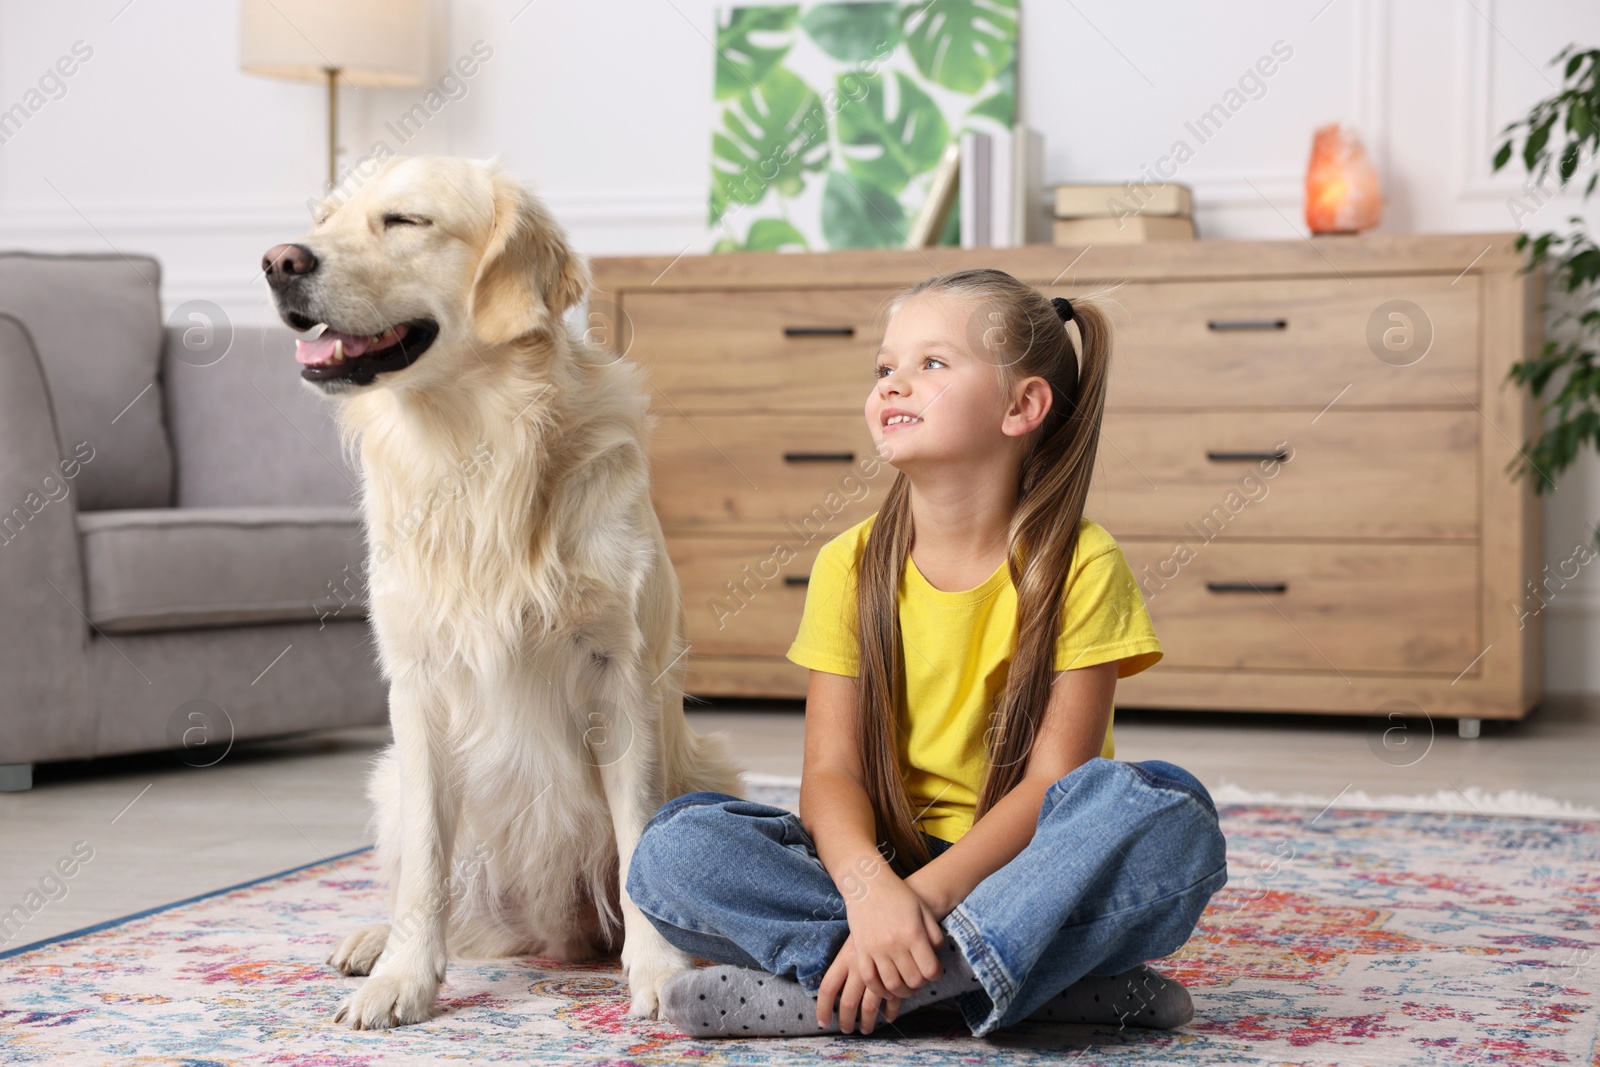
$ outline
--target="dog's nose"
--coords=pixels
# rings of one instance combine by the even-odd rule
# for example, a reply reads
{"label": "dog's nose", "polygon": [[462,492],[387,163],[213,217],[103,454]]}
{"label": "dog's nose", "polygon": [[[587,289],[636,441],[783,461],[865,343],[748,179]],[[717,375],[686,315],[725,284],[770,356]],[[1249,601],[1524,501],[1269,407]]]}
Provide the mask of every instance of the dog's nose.
{"label": "dog's nose", "polygon": [[318,265],[317,259],[309,248],[298,244],[280,244],[269,249],[263,257],[262,268],[271,287],[280,288],[294,278],[312,272]]}

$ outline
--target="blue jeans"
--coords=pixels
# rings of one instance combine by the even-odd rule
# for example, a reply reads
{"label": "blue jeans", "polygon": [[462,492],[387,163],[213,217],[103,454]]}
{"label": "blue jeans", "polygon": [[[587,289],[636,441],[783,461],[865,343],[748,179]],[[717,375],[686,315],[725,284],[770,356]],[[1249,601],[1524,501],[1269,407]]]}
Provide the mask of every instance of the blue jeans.
{"label": "blue jeans", "polygon": [[[954,998],[975,1037],[1023,1020],[1056,994],[1087,975],[1114,975],[1176,951],[1187,941],[1208,901],[1227,881],[1225,842],[1210,795],[1192,774],[1164,760],[1129,762],[1095,757],[1047,788],[1031,841],[1016,857],[985,879],[941,923],[968,960],[983,988]],[[630,897],[668,941],[694,956],[793,977],[812,996],[849,933],[845,902],[797,815],[781,808],[709,791],[671,799],[651,817],[633,854],[626,887]],[[950,844],[926,837],[935,855]]]}

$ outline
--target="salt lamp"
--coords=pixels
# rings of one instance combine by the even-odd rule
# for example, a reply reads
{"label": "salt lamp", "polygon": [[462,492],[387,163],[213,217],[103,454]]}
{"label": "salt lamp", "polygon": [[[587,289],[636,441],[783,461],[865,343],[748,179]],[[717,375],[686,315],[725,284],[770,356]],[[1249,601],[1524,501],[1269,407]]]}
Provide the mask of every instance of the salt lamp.
{"label": "salt lamp", "polygon": [[1340,122],[1316,129],[1305,184],[1305,216],[1308,227],[1315,234],[1357,233],[1376,226],[1381,216],[1382,200],[1377,173],[1354,130]]}

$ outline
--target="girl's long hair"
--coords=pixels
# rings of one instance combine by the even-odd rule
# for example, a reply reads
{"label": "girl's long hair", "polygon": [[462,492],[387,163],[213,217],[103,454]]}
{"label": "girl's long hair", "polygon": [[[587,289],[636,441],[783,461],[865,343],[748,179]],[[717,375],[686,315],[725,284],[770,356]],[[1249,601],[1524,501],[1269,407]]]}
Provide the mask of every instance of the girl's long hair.
{"label": "girl's long hair", "polygon": [[[986,731],[987,769],[975,816],[979,819],[1022,779],[1054,675],[1054,650],[1063,618],[1065,576],[1069,574],[1097,450],[1107,384],[1111,337],[1108,314],[1088,298],[1072,299],[1074,319],[1064,323],[1049,298],[1005,272],[985,267],[932,277],[898,294],[886,307],[890,316],[911,297],[926,295],[959,300],[971,307],[968,349],[993,362],[1004,388],[1032,375],[1047,380],[1053,400],[1021,467],[1018,504],[1009,524],[1007,566],[1017,593],[1017,640],[1005,684]],[[907,476],[898,472],[868,535],[857,583],[858,690],[857,746],[880,837],[891,849],[890,864],[904,876],[931,858],[916,825],[898,756],[896,708],[905,683],[897,591],[914,536]],[[1081,359],[1070,334],[1076,329],[1081,339]]]}

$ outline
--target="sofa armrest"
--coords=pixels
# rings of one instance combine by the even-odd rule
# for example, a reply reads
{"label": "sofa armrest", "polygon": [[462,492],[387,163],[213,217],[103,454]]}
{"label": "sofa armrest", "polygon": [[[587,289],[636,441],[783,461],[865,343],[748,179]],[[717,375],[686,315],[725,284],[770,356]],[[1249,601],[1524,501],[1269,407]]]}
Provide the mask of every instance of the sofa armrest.
{"label": "sofa armrest", "polygon": [[92,630],[84,613],[86,599],[73,480],[93,455],[93,442],[62,448],[43,367],[26,327],[14,317],[0,313],[0,602],[6,609],[0,616],[0,765],[92,755],[96,722],[88,685],[87,652]]}

